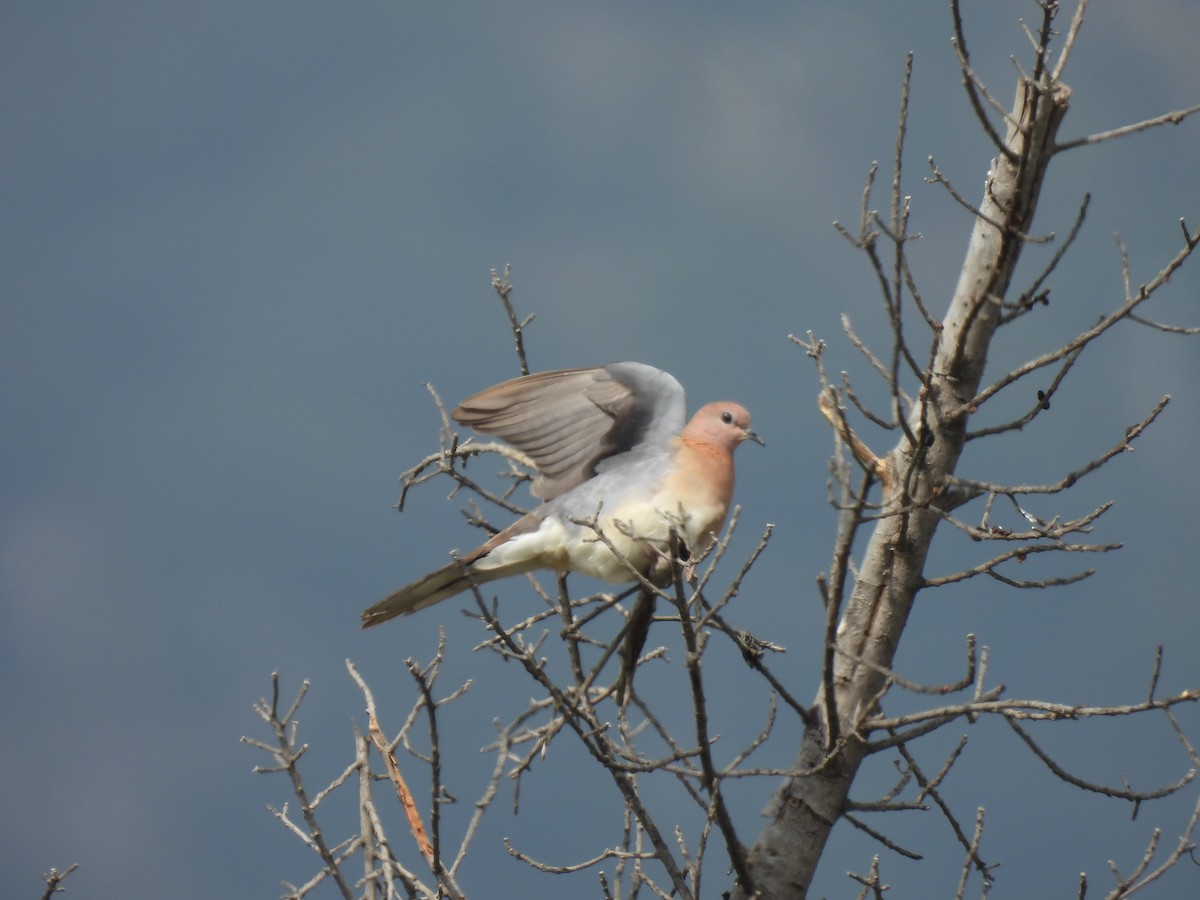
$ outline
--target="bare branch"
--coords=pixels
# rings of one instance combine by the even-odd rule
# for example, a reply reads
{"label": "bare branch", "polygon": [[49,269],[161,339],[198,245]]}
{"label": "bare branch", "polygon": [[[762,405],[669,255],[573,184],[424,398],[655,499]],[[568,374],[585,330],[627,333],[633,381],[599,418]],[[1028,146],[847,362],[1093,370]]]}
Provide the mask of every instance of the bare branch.
{"label": "bare branch", "polygon": [[870,827],[864,821],[847,812],[844,817],[846,821],[859,830],[865,833],[894,852],[911,860],[920,860],[924,858],[922,855],[903,847]]}
{"label": "bare branch", "polygon": [[[1178,792],[1195,778],[1197,773],[1194,769],[1186,773],[1177,782],[1152,791],[1140,792],[1125,788],[1121,789],[1113,788],[1084,780],[1068,773],[1049,756],[1015,720],[1013,716],[1005,714],[1003,718],[1029,748],[1057,777],[1078,788],[1110,797],[1138,802],[1170,796]],[[1148,708],[1153,705],[1152,701],[1143,708]]]}
{"label": "bare branch", "polygon": [[1030,286],[1014,304],[999,300],[1005,308],[1011,310],[1001,316],[998,324],[1002,326],[1028,312],[1039,304],[1049,305],[1049,288],[1043,290],[1042,286],[1050,275],[1056,270],[1063,257],[1073,245],[1080,232],[1090,205],[1091,194],[1085,194],[1073,224],[1064,241],[1059,244],[1050,260]]}
{"label": "bare branch", "polygon": [[1001,714],[1014,720],[1049,721],[1123,717],[1153,710],[1167,710],[1173,706],[1200,701],[1200,691],[1184,691],[1179,694],[1166,698],[1134,704],[1104,707],[1078,706],[1035,700],[999,700],[967,703],[932,709],[906,715],[865,720],[863,727],[872,730],[891,730],[936,720],[946,720],[967,715]]}
{"label": "bare branch", "polygon": [[[461,487],[465,488],[494,504],[514,514],[523,514],[525,510],[508,500],[507,495],[522,481],[531,479],[529,473],[518,469],[517,465],[533,468],[532,462],[522,453],[507,445],[495,442],[480,442],[471,438],[461,444],[454,443],[451,447],[429,455],[401,474],[402,494],[395,507],[402,512],[407,493],[412,488],[439,475],[448,475]],[[508,460],[510,464],[508,475],[514,482],[504,496],[494,494],[468,477],[463,470],[455,467],[453,462],[466,460],[485,454],[494,454]]]}
{"label": "bare branch", "polygon": [[1006,232],[1023,241],[1036,244],[1049,243],[1055,239],[1055,233],[1039,236],[1034,236],[1014,228],[1008,223],[999,221],[990,217],[960,194],[943,174],[937,165],[933,156],[928,156],[928,162],[933,175],[924,179],[927,184],[941,184],[954,200],[976,218],[983,220],[998,230]]}
{"label": "bare branch", "polygon": [[494,268],[491,272],[491,282],[493,288],[501,300],[509,321],[510,327],[514,340],[521,375],[528,375],[530,371],[527,361],[523,338],[524,329],[532,322],[536,314],[532,314],[523,321],[519,321],[511,301],[512,285],[510,278],[511,266],[506,263],[502,275],[498,274]]}
{"label": "bare branch", "polygon": [[577,872],[590,868],[608,859],[631,859],[652,860],[656,858],[654,852],[630,852],[613,848],[607,849],[597,856],[576,864],[556,865],[541,862],[514,848],[506,837],[503,841],[506,851],[515,858],[540,871],[552,874],[565,874]]}
{"label": "bare branch", "polygon": [[[984,810],[981,806],[976,812],[976,823],[972,838],[968,846],[961,872],[960,879],[955,896],[957,900],[961,900],[965,896],[965,892],[972,865],[977,864],[979,847],[982,841],[984,817]],[[989,879],[985,866],[984,870],[985,883]]]}
{"label": "bare branch", "polygon": [[872,451],[853,431],[846,420],[844,408],[837,404],[835,396],[827,391],[818,396],[818,407],[828,422],[851,449],[853,454],[864,470],[885,483],[889,479],[885,462]]}
{"label": "bare branch", "polygon": [[317,881],[331,876],[345,900],[351,900],[353,893],[340,868],[340,861],[329,846],[315,816],[316,802],[310,802],[299,771],[298,761],[308,747],[296,745],[296,729],[294,725],[294,716],[309,687],[309,682],[304,681],[287,713],[281,717],[278,710],[279,694],[279,672],[272,672],[272,700],[260,699],[253,707],[261,720],[271,728],[275,735],[276,747],[271,749],[261,742],[243,737],[242,742],[270,751],[278,763],[274,768],[255,767],[256,772],[286,771],[291,781],[293,793],[299,801],[307,832],[302,830],[287,818],[287,807],[275,813],[276,817],[318,855],[324,864],[324,869],[317,877]]}
{"label": "bare branch", "polygon": [[1095,471],[1119,454],[1125,452],[1133,452],[1132,444],[1158,417],[1171,399],[1169,395],[1164,395],[1143,421],[1126,428],[1124,438],[1103,454],[1074,470],[1058,481],[1050,484],[1042,485],[1003,486],[985,482],[952,476],[951,482],[960,487],[998,494],[1008,495],[1021,494],[1049,494],[1058,493],[1071,487],[1081,478]]}
{"label": "bare branch", "polygon": [[1081,347],[1066,357],[1051,383],[1046,389],[1037,391],[1036,401],[1026,413],[1018,419],[968,432],[966,440],[972,440],[991,435],[1021,430],[1041,413],[1050,409],[1050,401],[1056,393],[1084,349]]}
{"label": "bare branch", "polygon": [[924,587],[936,587],[959,582],[984,574],[989,575],[1011,586],[1021,588],[1045,588],[1075,583],[1094,574],[1094,570],[1088,569],[1074,575],[1056,578],[1047,578],[1034,581],[1018,581],[1002,575],[995,570],[1001,564],[1015,559],[1022,563],[1030,555],[1048,552],[1077,552],[1100,553],[1120,549],[1122,544],[1086,545],[1072,545],[1058,543],[1046,545],[1027,545],[1002,553],[979,565],[949,575],[924,579]]}
{"label": "bare branch", "polygon": [[1167,333],[1186,335],[1193,335],[1200,334],[1200,326],[1177,326],[1159,323],[1130,313],[1129,319],[1134,322],[1144,325],[1153,329]]}
{"label": "bare branch", "polygon": [[1123,267],[1127,285],[1125,302],[1117,310],[1104,316],[1093,326],[1062,346],[1013,370],[976,395],[968,407],[974,412],[999,391],[1033,371],[1056,362],[1092,342],[1115,325],[1129,317],[1138,306],[1150,298],[1154,292],[1161,288],[1189,257],[1200,241],[1200,228],[1186,236],[1185,245],[1159,272],[1151,281],[1140,287],[1135,294],[1128,289],[1128,265],[1122,248]]}
{"label": "bare branch", "polygon": [[[430,830],[432,834],[431,844],[423,840],[420,827],[421,823],[414,806],[410,806],[413,800],[405,785],[400,798],[403,804],[407,795],[406,810],[409,814],[413,832],[439,883],[450,897],[463,897],[452,875],[445,865],[441,848],[440,808],[444,798],[445,783],[442,776],[440,746],[436,712],[439,702],[433,698],[432,689],[445,653],[446,640],[443,630],[440,634],[436,654],[427,667],[423,669],[410,659],[405,659],[405,664],[418,686],[429,723],[431,795]],[[403,783],[393,755],[385,753],[390,774],[400,794]],[[379,746],[383,737],[376,721],[372,717],[372,734]],[[460,690],[442,703],[462,694]]]}
{"label": "bare branch", "polygon": [[484,621],[510,653],[551,697],[555,706],[563,715],[563,720],[577,735],[589,753],[608,773],[655,848],[655,857],[665,868],[673,886],[680,896],[692,900],[693,894],[669,847],[643,802],[629,768],[614,758],[612,744],[602,739],[605,728],[588,705],[584,695],[570,696],[551,679],[544,667],[529,649],[521,645],[513,633],[503,627],[489,610],[478,589],[472,589]]}
{"label": "bare branch", "polygon": [[1059,153],[1078,147],[1112,140],[1166,124],[1179,124],[1186,119],[1200,111],[1200,104],[1163,114],[1143,121],[1075,139],[1056,145],[1054,152]]}
{"label": "bare branch", "polygon": [[1072,19],[1059,54],[1058,61],[1050,77],[1053,82],[1060,81],[1083,23],[1088,0],[1078,0]]}
{"label": "bare branch", "polygon": [[868,896],[878,900],[884,900],[884,892],[888,886],[882,883],[879,876],[879,857],[874,855],[868,874],[863,876],[853,872],[847,872],[847,876],[853,880],[863,885],[863,889],[858,896],[858,900],[867,900]]}
{"label": "bare branch", "polygon": [[1194,838],[1200,819],[1200,800],[1198,800],[1190,818],[1175,848],[1157,868],[1142,877],[1156,853],[1161,831],[1155,829],[1140,863],[1133,873],[1127,879],[1120,879],[1112,862],[1114,876],[1118,878],[1118,886],[1106,897],[1110,900],[1127,897],[1156,881],[1177,864],[1186,855],[1194,855],[1197,846]]}
{"label": "bare branch", "polygon": [[[859,351],[879,376],[888,384],[891,380],[889,371],[855,332],[848,315],[842,314],[841,321],[844,332],[854,348]],[[890,423],[881,427],[894,428],[894,424]],[[793,342],[802,343],[792,335]],[[906,402],[911,403],[911,398],[906,397]]]}
{"label": "bare branch", "polygon": [[931,779],[927,778],[903,742],[897,744],[897,749],[904,760],[908,770],[912,772],[921,788],[917,799],[919,803],[926,796],[933,800],[951,828],[956,839],[966,852],[967,856],[964,865],[973,864],[986,881],[992,878],[991,870],[996,865],[985,862],[979,855],[977,843],[967,838],[962,826],[940,793],[939,786],[962,753],[968,741],[964,735],[960,740],[943,765],[940,771]]}
{"label": "bare branch", "polygon": [[[754,883],[746,860],[745,849],[738,838],[721,791],[721,783],[712,759],[708,729],[708,715],[700,667],[702,651],[690,614],[682,580],[682,570],[676,567],[673,598],[679,614],[687,653],[685,661],[690,683],[699,759],[704,773],[704,786],[710,795],[715,818],[721,830],[731,862],[743,891],[753,895]],[[672,556],[678,556],[678,535],[672,530]]]}
{"label": "bare branch", "polygon": [[52,867],[49,872],[44,875],[43,879],[46,884],[46,889],[42,896],[42,900],[49,900],[54,894],[66,892],[61,884],[68,876],[78,869],[79,863],[73,863],[61,872]]}
{"label": "bare branch", "polygon": [[[998,151],[1011,161],[1016,162],[1017,156],[1015,152],[994,128],[980,100],[979,92],[985,92],[981,80],[977,77],[970,65],[959,0],[951,0],[951,9],[954,27],[954,36],[951,40],[951,44],[957,54],[963,78],[963,84],[977,120]],[[1009,114],[998,104],[994,104],[1007,119]],[[1014,123],[1009,119],[1010,126]]]}

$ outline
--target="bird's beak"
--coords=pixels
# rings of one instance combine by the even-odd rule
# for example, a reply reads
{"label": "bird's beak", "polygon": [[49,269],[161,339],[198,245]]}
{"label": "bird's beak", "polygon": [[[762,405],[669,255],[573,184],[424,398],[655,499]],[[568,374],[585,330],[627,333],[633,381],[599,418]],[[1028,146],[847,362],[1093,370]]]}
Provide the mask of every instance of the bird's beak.
{"label": "bird's beak", "polygon": [[756,433],[748,428],[744,430],[745,438],[758,444],[765,447],[765,441]]}

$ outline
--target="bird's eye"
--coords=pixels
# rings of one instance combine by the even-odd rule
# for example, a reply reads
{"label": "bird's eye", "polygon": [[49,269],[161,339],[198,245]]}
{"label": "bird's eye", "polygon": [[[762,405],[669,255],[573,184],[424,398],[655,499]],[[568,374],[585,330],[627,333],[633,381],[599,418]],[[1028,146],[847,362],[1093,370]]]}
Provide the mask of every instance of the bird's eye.
{"label": "bird's eye", "polygon": [[720,417],[722,422],[726,424],[732,424],[734,419],[733,415],[728,411],[722,412]]}

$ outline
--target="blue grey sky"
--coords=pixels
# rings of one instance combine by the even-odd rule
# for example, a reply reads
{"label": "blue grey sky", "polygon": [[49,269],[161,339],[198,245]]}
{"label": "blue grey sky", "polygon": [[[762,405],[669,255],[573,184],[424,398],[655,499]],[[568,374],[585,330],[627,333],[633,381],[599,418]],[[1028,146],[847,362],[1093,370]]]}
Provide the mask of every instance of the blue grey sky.
{"label": "blue grey sky", "polygon": [[[785,336],[810,330],[829,342],[827,362],[877,397],[866,367],[839,332],[843,312],[869,341],[885,339],[881,305],[867,264],[830,226],[855,220],[869,163],[890,160],[905,52],[916,52],[906,178],[914,202],[912,262],[929,305],[945,310],[971,219],[924,176],[929,154],[969,198],[979,194],[991,154],[959,86],[945,4],[321,3],[17,3],[0,10],[1,375],[0,505],[0,896],[34,896],[44,871],[78,861],[67,897],[277,897],[281,880],[307,881],[317,863],[266,811],[289,800],[285,779],[250,774],[261,758],[237,739],[265,734],[250,709],[278,669],[287,693],[312,680],[301,718],[309,786],[316,789],[346,766],[363,706],[343,667],[352,658],[375,688],[385,723],[397,728],[414,699],[404,658],[429,659],[443,625],[450,640],[443,689],[473,678],[472,690],[444,715],[450,783],[460,800],[445,826],[455,840],[492,762],[478,751],[532,690],[514,667],[472,650],[482,634],[457,603],[363,634],[358,610],[476,541],[441,485],[425,486],[398,515],[396,475],[437,447],[438,417],[423,385],[430,381],[449,402],[518,372],[503,314],[489,286],[489,271],[510,262],[535,370],[637,359],[675,373],[692,401],[741,400],[769,446],[739,451],[737,559],[770,521],[777,531],[731,616],[789,649],[777,667],[803,699],[816,693],[822,619],[813,578],[828,567],[835,521],[825,489],[831,437],[816,410],[813,366]],[[1174,401],[1134,451],[1034,511],[1048,518],[1116,501],[1093,537],[1127,547],[1095,561],[1096,577],[1068,589],[1024,593],[976,582],[921,595],[897,663],[907,677],[934,683],[960,678],[967,632],[991,648],[991,676],[1013,695],[1102,704],[1143,698],[1156,644],[1166,644],[1161,692],[1200,685],[1195,455],[1200,442],[1200,343],[1132,327],[1104,337],[1079,364],[1049,412],[1022,434],[968,447],[961,474],[1011,483],[1054,480],[1113,444],[1167,392]],[[1082,237],[1052,283],[1052,306],[1001,336],[991,357],[991,375],[1058,345],[1122,301],[1117,231],[1144,282],[1181,246],[1178,218],[1200,224],[1200,121],[1070,153],[1053,164],[1034,231],[1065,234],[1085,190],[1094,196]],[[992,897],[1073,896],[1081,869],[1103,890],[1109,858],[1131,870],[1155,825],[1172,845],[1197,794],[1139,812],[1062,786],[999,723],[980,722],[948,789],[964,822],[988,807],[984,857],[1002,862]],[[1200,102],[1200,8],[1191,0],[1095,1],[1066,77],[1075,91],[1063,135],[1085,135]],[[462,882],[469,895],[506,898],[591,893],[595,876],[550,885],[504,853],[499,838],[557,865],[588,858],[616,839],[619,805],[565,741],[525,785],[519,817],[502,801],[489,814]],[[877,852],[894,899],[952,895],[961,853],[934,814],[903,813],[871,823],[928,860],[907,862],[840,824],[812,896],[854,896],[846,870],[865,871]],[[1175,780],[1189,765],[1164,720],[1136,728],[1089,723],[1038,732],[1080,776],[1147,789]],[[1018,18],[1036,19],[1032,2],[964,3],[974,62],[1002,100],[1012,97],[1016,58],[1030,58]],[[734,662],[708,671],[730,744],[760,728],[767,701]],[[1200,266],[1179,274],[1148,315],[1180,324],[1200,324]],[[739,829],[752,842],[773,780],[734,785]],[[931,575],[975,564],[987,550],[945,532],[931,559]],[[1152,898],[1196,891],[1200,875],[1188,864]],[[854,795],[871,800],[893,777],[881,758]],[[356,827],[349,795],[327,826],[338,840]],[[787,764],[796,730],[789,725],[762,764]],[[516,581],[495,590],[514,609],[536,601]],[[1016,578],[1067,573],[1075,566],[1034,560]],[[983,417],[996,422],[1032,402],[1020,392]],[[960,730],[921,748],[932,771]],[[1026,283],[1052,249],[1031,252],[1016,282]],[[401,816],[388,809],[394,840],[405,840]],[[712,897],[723,887],[717,862],[708,875]],[[1195,740],[1200,716],[1182,711]]]}

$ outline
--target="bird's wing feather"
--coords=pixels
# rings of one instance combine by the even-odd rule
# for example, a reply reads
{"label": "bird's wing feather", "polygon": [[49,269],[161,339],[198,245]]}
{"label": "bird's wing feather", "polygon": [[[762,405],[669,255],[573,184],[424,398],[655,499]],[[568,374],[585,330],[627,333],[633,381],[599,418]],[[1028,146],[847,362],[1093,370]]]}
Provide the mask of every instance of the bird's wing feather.
{"label": "bird's wing feather", "polygon": [[604,459],[646,446],[661,447],[683,428],[686,404],[683,389],[670,374],[640,363],[616,363],[601,367],[564,370],[524,376],[487,389],[464,400],[453,414],[455,420],[480,432],[495,435],[526,453],[535,463],[539,476],[530,488],[535,497],[551,499],[590,479]]}

